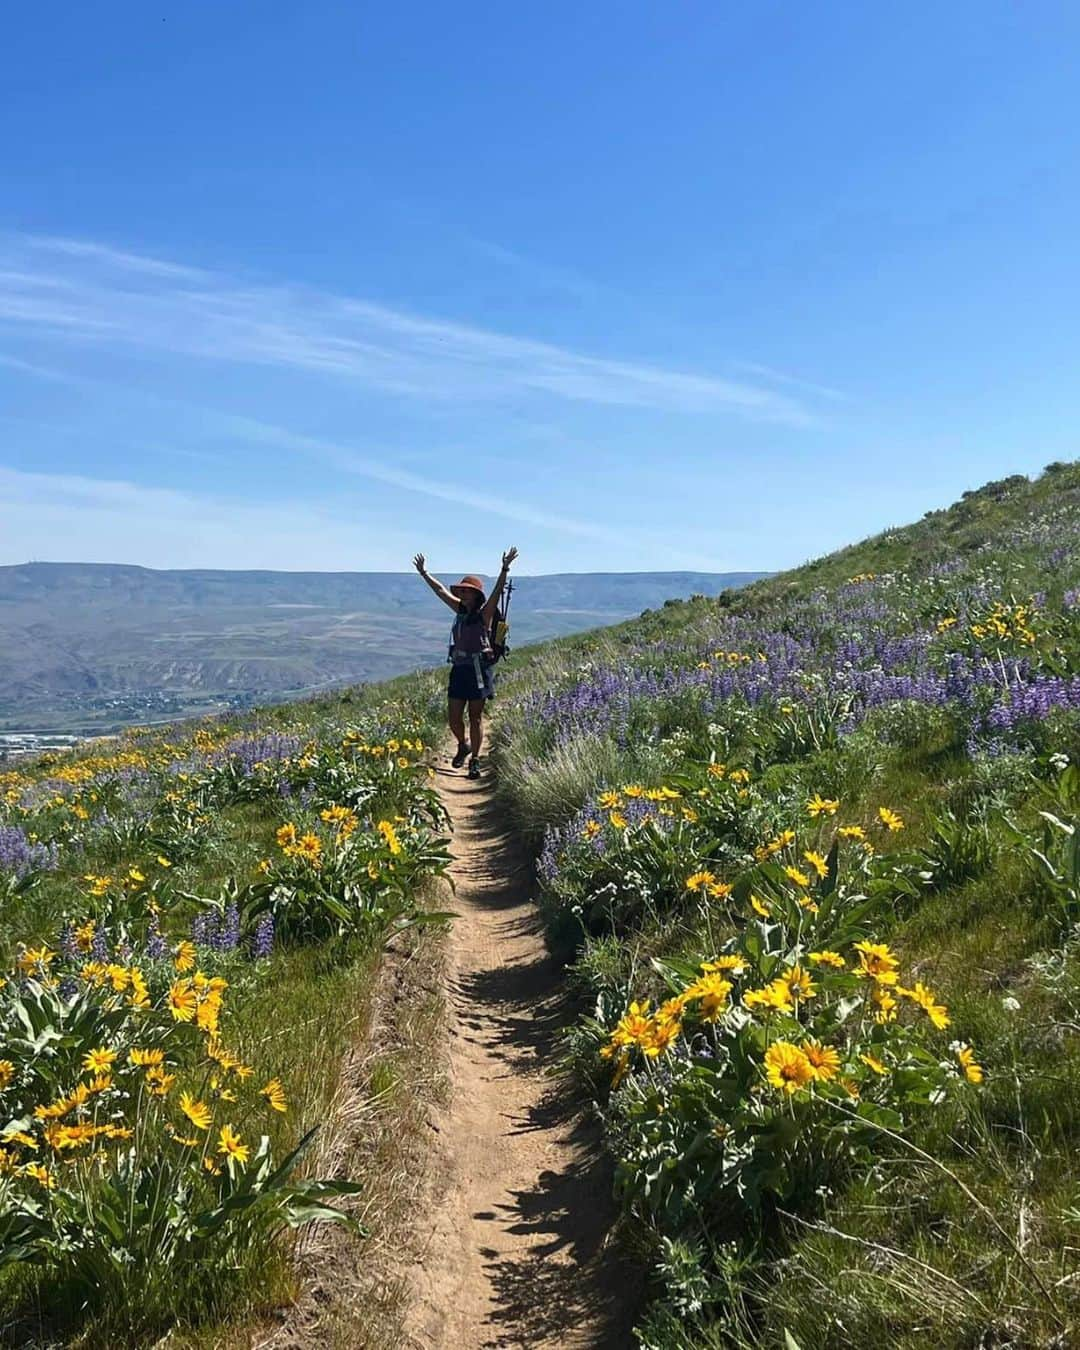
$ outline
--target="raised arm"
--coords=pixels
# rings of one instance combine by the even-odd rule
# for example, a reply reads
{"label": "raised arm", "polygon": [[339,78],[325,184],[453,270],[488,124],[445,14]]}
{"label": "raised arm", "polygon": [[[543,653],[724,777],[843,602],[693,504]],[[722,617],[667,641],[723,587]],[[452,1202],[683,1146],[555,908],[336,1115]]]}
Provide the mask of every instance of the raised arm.
{"label": "raised arm", "polygon": [[494,614],[508,576],[510,567],[518,555],[517,547],[512,547],[502,554],[501,568],[491,593],[486,602],[484,609],[485,619],[489,622]]}
{"label": "raised arm", "polygon": [[460,602],[438,579],[433,577],[427,572],[425,556],[419,552],[414,558],[414,565],[419,574],[439,598],[452,609],[456,612],[459,608]]}

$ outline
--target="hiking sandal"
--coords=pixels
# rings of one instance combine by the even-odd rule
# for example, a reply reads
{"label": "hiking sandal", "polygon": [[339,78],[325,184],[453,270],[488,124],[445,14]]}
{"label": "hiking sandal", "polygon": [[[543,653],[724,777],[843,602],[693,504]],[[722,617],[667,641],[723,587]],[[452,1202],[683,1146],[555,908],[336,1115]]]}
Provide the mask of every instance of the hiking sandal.
{"label": "hiking sandal", "polygon": [[474,780],[480,778],[480,767],[478,758],[472,758],[469,764],[468,778]]}
{"label": "hiking sandal", "polygon": [[452,767],[459,768],[464,764],[469,752],[469,748],[466,742],[460,742],[457,750],[451,761]]}

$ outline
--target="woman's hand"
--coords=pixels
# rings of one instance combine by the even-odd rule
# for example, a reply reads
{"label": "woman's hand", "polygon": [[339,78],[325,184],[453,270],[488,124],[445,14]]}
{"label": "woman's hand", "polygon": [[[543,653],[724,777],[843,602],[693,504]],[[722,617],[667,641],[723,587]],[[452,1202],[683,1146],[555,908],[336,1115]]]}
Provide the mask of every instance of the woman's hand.
{"label": "woman's hand", "polygon": [[511,565],[518,556],[518,552],[517,548],[513,546],[502,554],[502,569],[507,572]]}
{"label": "woman's hand", "polygon": [[415,568],[421,576],[425,575],[426,567],[425,554],[419,553],[414,556],[413,563]]}

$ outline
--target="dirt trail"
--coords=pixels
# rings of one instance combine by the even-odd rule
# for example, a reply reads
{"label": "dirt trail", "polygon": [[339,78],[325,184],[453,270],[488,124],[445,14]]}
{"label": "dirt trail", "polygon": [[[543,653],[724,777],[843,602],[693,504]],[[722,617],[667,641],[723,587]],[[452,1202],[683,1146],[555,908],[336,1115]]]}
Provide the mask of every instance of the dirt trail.
{"label": "dirt trail", "polygon": [[448,940],[447,995],[449,1095],[446,1107],[434,1121],[434,1195],[429,1219],[418,1221],[422,1248],[407,1328],[412,1346],[432,1350],[517,1350],[526,1347],[629,1347],[635,1280],[606,1243],[612,1220],[610,1173],[597,1151],[595,1136],[548,1073],[556,1053],[556,1037],[570,1016],[556,965],[547,954],[531,898],[533,877],[527,860],[500,818],[490,784],[440,766],[438,786],[454,827],[454,921]]}

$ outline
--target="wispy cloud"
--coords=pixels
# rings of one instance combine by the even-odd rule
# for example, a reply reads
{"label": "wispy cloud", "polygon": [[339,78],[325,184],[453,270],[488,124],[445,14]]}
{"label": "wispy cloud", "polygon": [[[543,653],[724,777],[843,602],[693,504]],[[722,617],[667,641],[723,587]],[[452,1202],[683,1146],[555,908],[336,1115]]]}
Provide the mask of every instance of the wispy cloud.
{"label": "wispy cloud", "polygon": [[596,357],[556,345],[302,287],[250,282],[81,240],[10,236],[0,242],[0,326],[12,330],[102,345],[151,348],[206,360],[270,366],[329,376],[388,393],[435,400],[484,401],[533,396],[684,413],[720,413],[799,426],[815,420],[811,405],[762,381],[730,379],[638,362]]}
{"label": "wispy cloud", "polygon": [[230,430],[251,440],[291,452],[314,458],[340,471],[512,521],[609,543],[624,543],[624,533],[596,523],[536,508],[530,505],[397,468],[339,443],[298,433],[250,418],[228,417],[222,420]]}
{"label": "wispy cloud", "polygon": [[416,543],[404,530],[384,522],[358,536],[355,521],[312,503],[292,501],[288,505],[217,498],[212,495],[150,487],[120,479],[97,479],[79,475],[22,472],[0,467],[0,564],[35,560],[120,562],[168,567],[212,566],[298,570],[339,570],[344,563],[356,570],[380,569],[388,557],[408,558]]}
{"label": "wispy cloud", "polygon": [[799,389],[826,400],[837,402],[848,402],[850,396],[844,392],[823,384],[777,370],[771,367],[751,362],[740,361],[735,363],[736,369],[769,382],[777,383]]}

